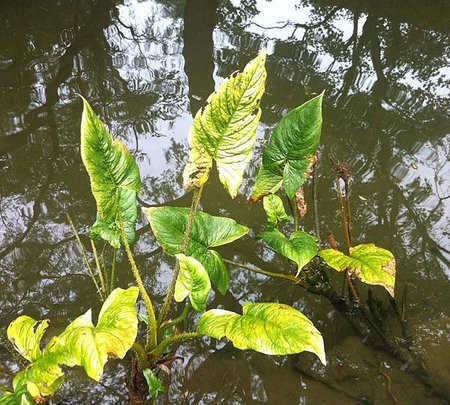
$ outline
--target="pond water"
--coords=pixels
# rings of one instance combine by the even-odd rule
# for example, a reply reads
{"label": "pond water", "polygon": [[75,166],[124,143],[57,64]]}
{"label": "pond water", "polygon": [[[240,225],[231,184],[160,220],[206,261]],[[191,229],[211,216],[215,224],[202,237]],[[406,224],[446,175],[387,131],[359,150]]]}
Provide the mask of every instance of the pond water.
{"label": "pond water", "polygon": [[[65,215],[69,213],[84,236],[95,219],[95,206],[79,151],[81,103],[76,93],[84,94],[113,134],[126,143],[139,163],[143,183],[142,204],[190,205],[190,195],[183,190],[181,176],[188,154],[187,135],[193,115],[222,80],[257,55],[259,49],[268,48],[268,78],[255,154],[238,197],[231,201],[214,175],[203,194],[202,209],[211,214],[228,216],[251,228],[253,236],[263,229],[265,219],[261,205],[247,203],[258,167],[261,151],[275,124],[285,113],[325,89],[321,160],[317,173],[318,207],[322,234],[331,231],[343,242],[330,158],[349,163],[353,175],[352,190],[353,236],[357,242],[373,242],[392,251],[397,259],[396,295],[400,299],[408,285],[404,305],[416,349],[440,390],[450,398],[450,293],[450,220],[449,29],[450,3],[446,0],[355,1],[351,0],[128,0],[4,0],[0,2],[0,325],[3,336],[7,326],[19,314],[51,319],[56,331],[91,307],[97,311],[101,305]],[[236,350],[229,344],[204,338],[179,347],[169,391],[159,403],[220,404],[444,404],[447,399],[437,396],[392,356],[360,339],[326,299],[308,293],[296,286],[230,267],[231,284],[229,294],[211,296],[210,308],[221,306],[237,312],[246,301],[280,301],[302,310],[323,334],[329,365],[324,368],[312,354],[276,358]],[[124,383],[128,362],[110,363],[99,385],[74,369],[52,403],[71,404],[119,404],[128,402]],[[173,261],[160,251],[142,215],[135,256],[158,306],[170,279]],[[287,264],[250,237],[220,250],[224,257],[278,271]],[[5,367],[17,372],[18,361],[1,345],[0,350],[0,385],[11,383],[1,371]],[[118,255],[118,285],[125,286],[133,283],[125,256]],[[395,316],[381,287],[371,289],[385,303],[387,321],[395,325]],[[313,232],[312,215],[301,225]],[[190,326],[198,317],[191,315]]]}

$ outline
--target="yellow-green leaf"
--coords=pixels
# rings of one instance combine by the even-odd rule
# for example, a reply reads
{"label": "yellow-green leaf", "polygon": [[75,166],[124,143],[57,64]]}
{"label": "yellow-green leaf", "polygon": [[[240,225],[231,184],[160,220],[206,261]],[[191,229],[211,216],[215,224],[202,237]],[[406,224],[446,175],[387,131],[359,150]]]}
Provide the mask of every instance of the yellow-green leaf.
{"label": "yellow-green leaf", "polygon": [[286,214],[283,203],[281,199],[277,194],[271,194],[264,197],[263,202],[263,206],[267,216],[267,227],[270,229],[276,228],[279,221],[280,222],[285,222],[290,220],[290,217]]}
{"label": "yellow-green leaf", "polygon": [[225,337],[232,341],[235,347],[242,350],[249,349],[271,355],[285,355],[308,351],[317,355],[324,365],[326,362],[323,339],[320,333],[309,319],[297,310],[287,305],[276,303],[246,303],[243,307],[243,314],[239,315],[233,312],[220,309],[215,309],[205,312],[200,318],[197,331],[202,334],[218,339]]}
{"label": "yellow-green leaf", "polygon": [[90,178],[92,192],[96,201],[97,211],[97,219],[91,229],[91,235],[93,239],[104,239],[116,248],[120,247],[120,230],[119,221],[123,221],[125,233],[129,243],[135,243],[135,225],[137,217],[137,202],[136,195],[141,187],[139,169],[130,152],[124,144],[110,135],[106,130],[104,125],[96,115],[87,101],[83,98],[83,111],[81,125],[81,156]]}
{"label": "yellow-green leaf", "polygon": [[386,249],[380,248],[372,244],[361,244],[350,248],[350,257],[341,252],[333,249],[324,249],[317,254],[324,259],[329,266],[338,271],[343,271],[347,269],[363,282],[372,285],[381,285],[394,297],[395,276],[396,272],[395,259],[392,253]]}
{"label": "yellow-green leaf", "polygon": [[60,365],[74,366],[79,365],[83,366],[90,377],[99,380],[108,357],[123,358],[135,341],[137,333],[137,313],[135,305],[139,291],[137,287],[131,287],[126,290],[118,289],[114,290],[104,303],[100,312],[97,326],[93,326],[90,310],[75,320],[58,336],[53,337],[43,350],[37,350],[36,346],[39,342],[45,329],[48,325],[47,321],[40,323],[33,335],[29,328],[38,323],[34,319],[22,316],[13,321],[9,329],[8,336],[17,347],[19,352],[32,361],[30,365],[16,375],[13,381],[14,393],[5,393],[0,398],[0,404],[18,404],[24,399],[30,402],[32,397],[36,402],[41,402],[55,393],[64,380],[64,374]]}
{"label": "yellow-green leaf", "polygon": [[266,76],[265,64],[266,52],[262,50],[257,57],[249,62],[242,73],[235,73],[221,84],[217,90],[209,96],[206,106],[197,113],[189,134],[190,153],[189,160],[183,175],[185,187],[191,189],[203,185],[208,179],[213,160],[216,161],[220,180],[231,196],[235,197],[242,180],[244,171],[252,155],[252,150],[255,143],[257,126],[261,117],[260,101],[264,92]]}
{"label": "yellow-green leaf", "polygon": [[41,356],[40,342],[45,331],[50,324],[49,320],[44,320],[39,322],[30,317],[24,315],[19,317],[8,326],[7,333],[8,338],[12,343],[18,352],[25,358],[31,362]]}
{"label": "yellow-green leaf", "polygon": [[175,292],[174,297],[177,302],[182,302],[188,295],[193,308],[197,311],[203,311],[206,307],[208,297],[211,287],[209,276],[203,265],[193,257],[189,257],[183,254],[177,254],[176,257],[179,261],[180,271],[175,287]]}
{"label": "yellow-green leaf", "polygon": [[88,375],[95,380],[99,380],[103,372],[103,367],[109,357],[118,358],[123,358],[136,339],[138,322],[136,310],[134,306],[138,295],[138,287],[131,287],[125,290],[118,288],[113,291],[104,303],[99,315],[97,326],[93,325],[90,310],[72,322],[63,333],[49,343],[44,354],[66,350],[66,356],[63,363],[70,366],[80,365],[84,367]]}

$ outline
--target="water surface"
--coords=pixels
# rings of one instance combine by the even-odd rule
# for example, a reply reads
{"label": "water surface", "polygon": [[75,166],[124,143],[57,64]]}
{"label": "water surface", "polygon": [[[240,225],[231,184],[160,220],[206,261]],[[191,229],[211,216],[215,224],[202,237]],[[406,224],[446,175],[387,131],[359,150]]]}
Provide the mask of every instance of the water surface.
{"label": "water surface", "polygon": [[[85,95],[111,131],[128,145],[139,164],[143,183],[142,204],[190,205],[190,199],[181,186],[181,174],[188,155],[187,134],[194,114],[224,77],[241,68],[263,48],[268,49],[268,79],[256,151],[239,196],[231,201],[214,176],[205,190],[202,208],[209,213],[229,216],[251,228],[253,236],[263,229],[264,217],[261,206],[247,203],[259,164],[260,152],[273,127],[285,113],[325,89],[324,122],[318,181],[320,223],[323,236],[330,230],[343,242],[329,158],[348,162],[352,171],[353,236],[356,242],[373,242],[392,251],[397,259],[396,293],[399,298],[408,284],[406,308],[417,351],[423,355],[425,367],[444,385],[450,381],[449,331],[450,223],[449,30],[450,7],[448,1],[363,1],[209,0],[165,1],[73,0],[59,1],[3,0],[0,5],[0,326],[2,330],[19,314],[50,319],[57,330],[92,306],[96,310],[101,307],[64,213],[69,213],[84,236],[95,219],[95,206],[79,153],[79,130],[81,103],[75,93]],[[313,355],[272,357],[234,350],[230,344],[204,339],[181,346],[169,392],[161,403],[222,404],[393,403],[439,404],[444,403],[405,370],[405,365],[360,340],[328,302],[295,286],[232,268],[230,293],[211,297],[210,307],[222,306],[237,312],[246,301],[280,301],[294,306],[310,317],[324,336],[329,365],[324,369]],[[54,402],[91,404],[126,403],[124,385],[127,363],[112,363],[99,385],[76,370],[69,372],[70,377]],[[142,216],[136,254],[147,284],[160,304],[174,262],[159,250]],[[287,264],[250,237],[220,250],[225,257],[277,271]],[[124,256],[119,256],[119,285],[125,286],[133,282]],[[15,371],[19,365],[3,346],[0,350],[1,364]],[[388,299],[380,287],[372,289],[386,305]],[[307,231],[314,230],[311,218],[303,224]],[[395,316],[388,309],[386,319],[395,325]],[[9,380],[1,374],[2,384]]]}

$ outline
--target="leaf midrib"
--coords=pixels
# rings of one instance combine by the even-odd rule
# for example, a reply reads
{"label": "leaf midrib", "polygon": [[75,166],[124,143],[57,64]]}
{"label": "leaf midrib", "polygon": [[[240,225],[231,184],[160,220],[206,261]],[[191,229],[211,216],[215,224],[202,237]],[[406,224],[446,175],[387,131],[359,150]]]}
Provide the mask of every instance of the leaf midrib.
{"label": "leaf midrib", "polygon": [[[235,108],[231,111],[233,112],[229,115],[229,119],[225,121],[226,123],[226,129],[221,134],[219,131],[220,138],[218,139],[216,147],[214,149],[214,154],[213,158],[217,161],[217,157],[219,148],[228,129],[234,115],[238,109],[238,108],[245,93],[250,87],[250,85],[256,73],[256,68],[253,74],[252,74],[247,86],[245,88],[241,93]],[[226,82],[226,90],[224,90],[228,93],[229,82]],[[239,74],[243,75],[245,71],[245,68],[244,71]],[[202,125],[202,130],[203,128],[203,123]],[[229,97],[225,98],[229,99]],[[227,107],[228,113],[229,111]],[[238,132],[237,130],[235,133]]]}

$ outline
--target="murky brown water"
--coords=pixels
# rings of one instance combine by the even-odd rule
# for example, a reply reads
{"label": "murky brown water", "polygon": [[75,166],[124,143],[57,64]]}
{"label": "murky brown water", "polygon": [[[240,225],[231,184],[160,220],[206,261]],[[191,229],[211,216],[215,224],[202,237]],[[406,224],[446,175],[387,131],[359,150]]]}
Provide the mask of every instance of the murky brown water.
{"label": "murky brown water", "polygon": [[[85,235],[94,220],[95,208],[79,153],[79,129],[81,103],[74,93],[85,94],[112,132],[127,143],[140,165],[144,185],[143,202],[189,206],[190,196],[184,196],[180,178],[187,156],[187,134],[193,115],[221,79],[244,65],[263,47],[268,48],[268,82],[259,134],[263,140],[283,114],[319,91],[326,91],[318,190],[322,233],[331,230],[341,239],[340,224],[328,158],[349,162],[354,176],[352,196],[355,240],[373,242],[394,252],[398,263],[396,293],[400,297],[408,284],[406,308],[417,351],[423,354],[425,366],[441,385],[450,385],[450,313],[449,280],[450,276],[449,55],[449,1],[422,1],[254,0],[121,1],[109,0],[1,0],[0,11],[0,326],[2,330],[19,314],[52,319],[54,327],[61,327],[90,307],[99,308],[100,304],[64,215],[68,211]],[[329,365],[324,369],[313,356],[270,357],[235,350],[228,344],[205,339],[181,346],[177,353],[185,359],[176,363],[170,393],[160,402],[201,404],[411,404],[445,404],[406,371],[404,365],[361,341],[328,302],[297,287],[230,268],[232,284],[227,296],[214,295],[211,305],[238,311],[242,302],[278,300],[304,310],[324,335]],[[123,383],[127,364],[112,364],[99,385],[73,370],[54,402],[69,404],[106,404],[127,403]],[[239,197],[231,201],[214,177],[206,189],[202,208],[209,213],[229,216],[259,232],[263,225],[262,207],[246,203],[257,170],[260,144]],[[169,281],[172,262],[159,251],[153,237],[143,227],[135,253],[146,280],[158,303]],[[276,270],[285,263],[250,238],[221,250],[224,256]],[[119,285],[132,282],[125,258],[119,257]],[[0,364],[17,371],[15,359],[0,347]],[[385,292],[375,287],[376,294],[385,301]],[[388,310],[385,318],[391,321],[394,315]],[[311,218],[304,227],[313,230]],[[9,382],[0,374],[1,385]]]}

